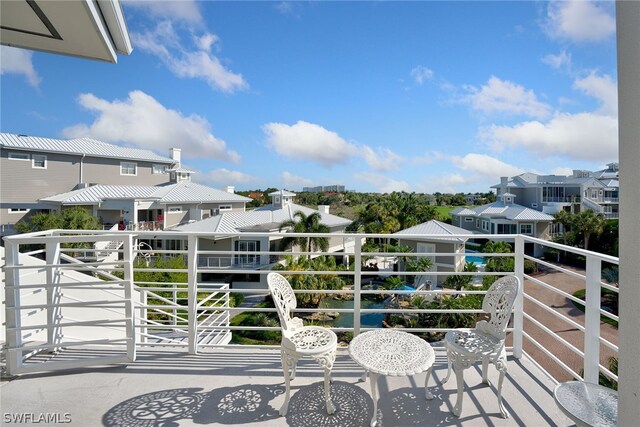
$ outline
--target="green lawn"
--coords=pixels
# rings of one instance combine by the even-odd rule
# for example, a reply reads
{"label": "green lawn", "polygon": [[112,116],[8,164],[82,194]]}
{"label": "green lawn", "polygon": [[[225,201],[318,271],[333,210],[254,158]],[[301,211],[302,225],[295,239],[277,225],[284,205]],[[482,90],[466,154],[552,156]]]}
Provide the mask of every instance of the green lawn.
{"label": "green lawn", "polygon": [[445,222],[448,218],[450,221],[451,217],[450,212],[454,209],[461,207],[459,206],[435,206],[436,209],[438,213],[439,219],[439,220]]}

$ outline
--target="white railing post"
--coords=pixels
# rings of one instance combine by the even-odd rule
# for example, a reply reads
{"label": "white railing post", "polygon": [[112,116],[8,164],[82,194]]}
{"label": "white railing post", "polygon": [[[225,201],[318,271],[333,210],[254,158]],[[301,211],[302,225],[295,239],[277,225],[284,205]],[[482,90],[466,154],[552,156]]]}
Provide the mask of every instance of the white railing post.
{"label": "white railing post", "polygon": [[354,330],[354,337],[360,333],[360,327],[361,319],[360,315],[361,305],[361,291],[362,277],[361,273],[362,259],[361,250],[362,252],[362,241],[361,237],[357,237],[355,241],[354,254],[354,294],[353,298],[354,304],[353,308],[354,312],[354,322],[353,326]]}
{"label": "white railing post", "polygon": [[123,273],[125,282],[124,285],[125,309],[126,325],[127,349],[127,356],[130,361],[136,361],[136,326],[133,299],[134,278],[133,263],[133,253],[134,247],[131,233],[124,236],[123,249]]}
{"label": "white railing post", "polygon": [[[60,322],[62,318],[62,313],[59,305],[61,297],[61,293],[59,285],[60,281],[60,268],[51,266],[60,264],[60,241],[51,241],[46,243],[45,247],[46,255],[46,284],[47,322],[47,343],[51,345],[61,343],[61,335]],[[49,352],[56,352],[60,348],[51,348]]]}
{"label": "white railing post", "polygon": [[515,270],[514,272],[520,283],[519,291],[514,304],[513,333],[513,356],[518,359],[522,357],[523,337],[523,319],[524,301],[523,297],[524,289],[524,238],[521,234],[515,237]]}
{"label": "white railing post", "polygon": [[7,268],[5,270],[5,299],[6,345],[7,349],[6,356],[6,367],[8,375],[15,375],[22,366],[22,358],[20,349],[22,346],[21,328],[20,291],[20,273],[17,267],[19,263],[19,244],[10,240],[5,240],[5,264]]}
{"label": "white railing post", "polygon": [[188,340],[189,354],[197,354],[197,329],[198,325],[197,312],[197,255],[198,247],[197,249],[198,237],[192,234],[188,236],[188,258],[187,256],[188,271]]}
{"label": "white railing post", "polygon": [[[140,301],[141,305],[144,307],[140,309],[139,319],[141,319],[140,326],[143,326],[139,330],[139,340],[142,344],[147,342],[147,335],[148,331],[147,324],[148,326],[147,312],[148,296],[147,291],[141,288],[139,291]],[[136,313],[134,310],[134,320]]]}
{"label": "white railing post", "polygon": [[585,318],[584,364],[584,380],[588,382],[595,383],[599,382],[600,325],[601,283],[601,260],[588,254],[586,261],[586,271]]}

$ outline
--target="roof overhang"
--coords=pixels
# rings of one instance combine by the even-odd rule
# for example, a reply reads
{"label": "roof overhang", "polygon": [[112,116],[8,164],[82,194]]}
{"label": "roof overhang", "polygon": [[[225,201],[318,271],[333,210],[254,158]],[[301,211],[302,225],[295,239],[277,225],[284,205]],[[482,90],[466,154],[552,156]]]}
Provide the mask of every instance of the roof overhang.
{"label": "roof overhang", "polygon": [[116,54],[130,54],[132,47],[123,13],[119,0],[3,0],[0,4],[0,40],[3,45],[81,57],[114,63],[117,62]]}

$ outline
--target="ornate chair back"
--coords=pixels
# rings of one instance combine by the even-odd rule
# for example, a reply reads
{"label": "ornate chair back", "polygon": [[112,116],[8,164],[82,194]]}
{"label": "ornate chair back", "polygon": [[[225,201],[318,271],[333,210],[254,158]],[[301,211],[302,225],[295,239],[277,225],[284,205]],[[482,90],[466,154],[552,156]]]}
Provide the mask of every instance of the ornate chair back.
{"label": "ornate chair back", "polygon": [[514,303],[518,293],[520,285],[518,278],[514,276],[504,276],[493,283],[489,289],[483,301],[482,310],[490,314],[490,320],[478,322],[476,328],[501,340],[505,340],[507,326],[510,318]]}
{"label": "ornate chair back", "polygon": [[299,318],[291,318],[291,311],[297,307],[297,301],[294,293],[287,279],[279,273],[269,273],[267,277],[268,286],[270,291],[279,316],[280,322],[284,335],[288,335],[293,331],[302,325]]}

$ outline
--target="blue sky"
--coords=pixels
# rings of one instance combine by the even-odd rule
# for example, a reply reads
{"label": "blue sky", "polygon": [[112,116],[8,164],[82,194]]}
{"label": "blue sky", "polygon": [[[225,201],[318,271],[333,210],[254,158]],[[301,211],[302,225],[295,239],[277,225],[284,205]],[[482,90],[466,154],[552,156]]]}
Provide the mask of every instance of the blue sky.
{"label": "blue sky", "polygon": [[134,49],[130,56],[119,56],[117,65],[2,46],[1,131],[56,138],[90,137],[117,144],[151,149],[167,156],[169,147],[181,147],[185,165],[199,172],[195,180],[219,188],[234,184],[238,190],[273,187],[299,191],[304,186],[342,184],[354,191],[485,192],[502,177],[527,172],[568,174],[573,169],[597,170],[618,159],[614,2],[569,1],[423,2],[182,2],[158,1],[122,3]]}

